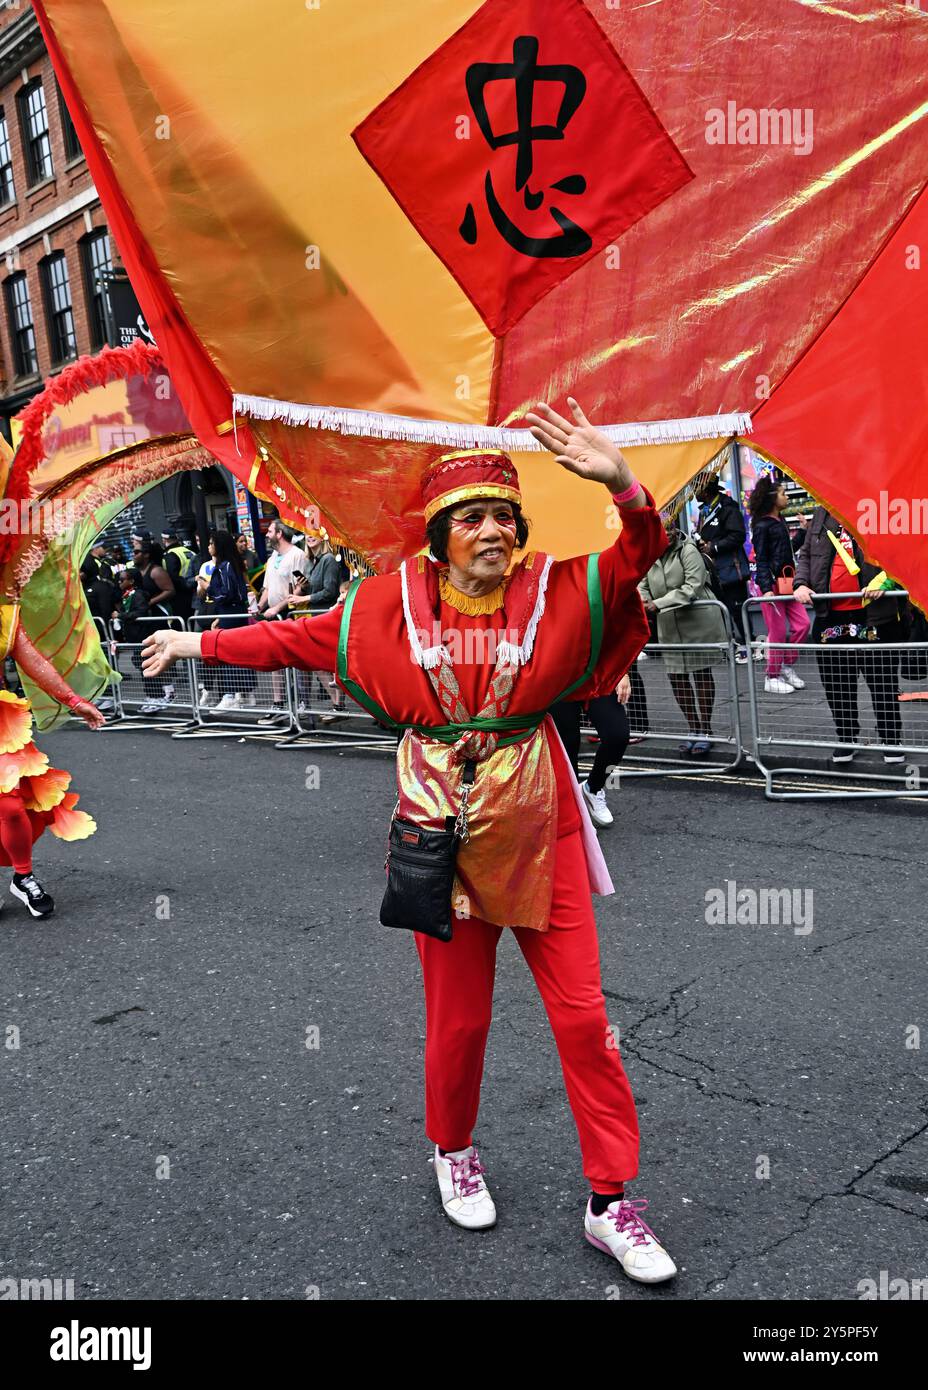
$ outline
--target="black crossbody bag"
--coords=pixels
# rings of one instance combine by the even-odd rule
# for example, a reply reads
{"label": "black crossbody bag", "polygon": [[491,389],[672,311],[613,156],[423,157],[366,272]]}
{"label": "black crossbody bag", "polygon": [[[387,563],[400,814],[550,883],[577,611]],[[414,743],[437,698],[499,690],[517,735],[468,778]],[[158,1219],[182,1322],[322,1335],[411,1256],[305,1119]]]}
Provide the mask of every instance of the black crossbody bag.
{"label": "black crossbody bag", "polygon": [[477,762],[469,758],[464,765],[460,809],[457,816],[445,816],[445,830],[427,829],[394,814],[390,826],[386,862],[387,884],[380,910],[380,923],[385,926],[412,930],[446,942],[452,939],[452,894],[458,848],[468,839],[467,814],[469,793],[474,781]]}

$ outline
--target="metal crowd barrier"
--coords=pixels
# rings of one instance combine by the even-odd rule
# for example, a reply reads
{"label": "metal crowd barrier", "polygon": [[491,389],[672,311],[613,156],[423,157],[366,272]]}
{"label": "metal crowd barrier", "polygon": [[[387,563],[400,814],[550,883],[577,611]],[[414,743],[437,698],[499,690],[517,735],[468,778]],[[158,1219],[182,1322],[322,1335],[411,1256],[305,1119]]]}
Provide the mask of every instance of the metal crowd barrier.
{"label": "metal crowd barrier", "polygon": [[[631,671],[632,696],[627,705],[632,741],[617,772],[629,777],[731,772],[746,759],[755,761],[770,799],[928,797],[928,644],[869,641],[790,644],[755,634],[749,644],[751,656],[763,658],[738,666],[729,612],[717,599],[699,605],[721,609],[727,637],[723,643],[648,644]],[[141,674],[141,644],[121,641],[119,632],[95,618],[104,646],[122,679],[114,679],[105,698],[114,702],[109,726],[181,724],[174,737],[236,734],[269,735],[279,748],[332,744],[394,748],[396,735],[382,728],[334,683],[332,673],[289,670],[273,673],[206,665],[198,660],[180,663],[165,677],[146,681]],[[712,673],[714,693],[709,755],[698,756],[679,747],[695,736],[681,707],[667,668],[682,656],[691,668]],[[742,610],[746,633],[768,604],[797,604],[788,598],[749,598]],[[767,684],[768,672],[779,668],[781,654],[795,681],[789,692]],[[180,617],[136,618],[142,627],[189,627]],[[216,621],[212,614],[190,618],[189,630],[202,630]],[[748,700],[751,736],[746,737],[740,708],[742,696]],[[692,670],[684,673],[693,700],[699,697]],[[585,721],[582,732],[595,739],[595,730]],[[588,767],[589,748],[580,755]]]}
{"label": "metal crowd barrier", "polygon": [[[925,796],[928,791],[928,769],[920,764],[928,758],[928,645],[866,639],[819,641],[814,626],[804,643],[758,641],[768,656],[763,666],[750,661],[746,666],[754,761],[765,779],[765,794],[772,799],[833,799]],[[772,604],[796,605],[797,598],[750,598],[743,607],[746,622],[749,609],[762,612]],[[791,672],[800,684],[788,692],[772,683],[781,681],[780,669]],[[795,780],[811,777],[826,784],[809,790]],[[840,610],[829,617],[829,627],[841,624]],[[845,593],[815,595],[819,598],[849,598]],[[891,597],[908,598],[906,591],[891,591]],[[793,785],[784,790],[784,779]]]}
{"label": "metal crowd barrier", "polygon": [[[265,672],[243,667],[213,666],[196,659],[190,663],[193,675],[194,717],[198,728],[226,732],[251,732],[290,731],[296,727],[287,671]],[[193,615],[189,621],[189,631],[203,632],[218,625],[216,614]],[[236,627],[248,623],[249,613],[222,615],[224,626],[229,626],[227,619],[233,619]]]}
{"label": "metal crowd barrier", "polygon": [[109,722],[113,722],[120,717],[119,687],[120,683],[116,676],[114,667],[113,640],[109,625],[98,617],[94,616],[92,621],[99,634],[102,649],[110,661],[111,673],[107,688],[107,693],[98,696],[96,703]]}
{"label": "metal crowd barrier", "polygon": [[[737,648],[732,640],[730,615],[724,604],[715,599],[696,601],[685,609],[716,608],[722,613],[727,640],[714,643],[649,643],[629,673],[632,686],[631,698],[626,705],[632,741],[618,769],[620,777],[648,777],[683,771],[701,774],[734,770],[744,758],[735,656]],[[702,673],[711,673],[710,732],[702,733],[693,730],[678,701],[670,675],[681,675],[677,688],[683,696],[683,677],[693,713],[699,713],[709,685]],[[697,738],[704,738],[710,743],[710,753],[696,756],[681,746]],[[583,722],[580,735],[596,737],[592,724]],[[682,663],[689,671],[675,673],[667,668]]]}
{"label": "metal crowd barrier", "polygon": [[[239,733],[272,735],[277,747],[297,746],[308,739],[317,744],[321,733],[329,734],[337,742],[349,742],[361,736],[369,741],[375,728],[373,720],[335,685],[333,672],[305,672],[291,668],[267,673],[243,667],[211,666],[198,660],[191,661],[195,708],[195,727],[174,737],[203,736],[206,732],[225,735]],[[201,631],[214,627],[216,616],[208,613],[190,618],[190,631]],[[243,613],[224,616],[247,621],[250,615]],[[351,723],[365,725],[363,733],[348,727]]]}
{"label": "metal crowd barrier", "polygon": [[[179,663],[166,675],[153,679],[143,677],[141,669],[141,642],[126,642],[111,630],[109,648],[111,663],[122,679],[112,685],[116,707],[120,719],[157,717],[157,721],[190,721],[194,716],[194,692],[189,663]],[[181,617],[154,615],[134,618],[133,623],[144,629],[170,628],[183,631],[187,626]]]}

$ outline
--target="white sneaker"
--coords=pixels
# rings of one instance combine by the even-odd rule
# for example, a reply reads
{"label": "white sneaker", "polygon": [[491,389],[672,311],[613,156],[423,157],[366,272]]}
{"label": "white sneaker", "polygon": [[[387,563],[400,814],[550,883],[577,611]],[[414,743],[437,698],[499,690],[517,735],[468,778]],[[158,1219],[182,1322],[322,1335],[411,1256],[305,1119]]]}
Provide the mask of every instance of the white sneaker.
{"label": "white sneaker", "polygon": [[216,712],[241,709],[241,697],[240,693],[226,693],[221,698],[215,708]]}
{"label": "white sneaker", "polygon": [[796,673],[794,667],[790,666],[784,668],[781,674],[783,678],[795,689],[804,689],[806,684]]}
{"label": "white sneaker", "polygon": [[497,1218],[496,1208],[484,1180],[484,1170],[475,1146],[442,1157],[436,1144],[434,1156],[434,1166],[439,1185],[443,1209],[452,1222],[467,1229],[486,1229],[495,1225]]}
{"label": "white sneaker", "polygon": [[147,700],[143,703],[138,712],[141,715],[146,716],[159,713],[171,707],[174,701],[174,696],[173,695]]}
{"label": "white sneaker", "polygon": [[595,794],[590,791],[587,780],[580,785],[586,803],[589,809],[591,818],[595,826],[604,827],[612,824],[614,819],[608,807],[604,788]]}
{"label": "white sneaker", "polygon": [[600,1217],[592,1215],[590,1198],[587,1205],[584,1223],[585,1238],[593,1245],[617,1258],[627,1276],[640,1282],[652,1284],[665,1281],[676,1275],[678,1268],[639,1214],[649,1206],[646,1199],[633,1200],[624,1199],[611,1203]]}
{"label": "white sneaker", "polygon": [[240,696],[240,704],[245,707],[255,708],[257,703],[255,694],[251,691]]}
{"label": "white sneaker", "polygon": [[200,708],[212,708],[217,702],[217,698],[214,693],[204,689],[200,695],[199,702]]}
{"label": "white sneaker", "polygon": [[771,677],[767,676],[765,680],[764,688],[766,693],[789,694],[793,693],[793,686],[786,680],[780,677]]}

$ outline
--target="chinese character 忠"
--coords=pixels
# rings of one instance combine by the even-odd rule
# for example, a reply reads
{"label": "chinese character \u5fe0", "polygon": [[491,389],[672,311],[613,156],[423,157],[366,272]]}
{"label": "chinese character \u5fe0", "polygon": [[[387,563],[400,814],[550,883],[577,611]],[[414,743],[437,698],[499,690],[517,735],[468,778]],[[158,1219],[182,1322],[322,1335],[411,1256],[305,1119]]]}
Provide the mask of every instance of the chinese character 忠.
{"label": "chinese character \u5fe0", "polygon": [[[539,65],[537,61],[539,45],[538,38],[522,35],[513,42],[513,63],[475,63],[468,67],[465,80],[468,96],[480,129],[492,150],[515,144],[517,152],[515,190],[522,191],[526,209],[535,211],[544,201],[543,191],[533,192],[528,183],[533,170],[535,141],[563,141],[565,128],[582,101],[586,90],[586,79],[580,68],[567,64]],[[585,254],[593,245],[589,234],[556,206],[550,205],[550,214],[561,230],[559,235],[540,237],[527,234],[512,221],[498,201],[489,169],[484,177],[488,211],[498,231],[512,248],[531,257],[571,257]],[[513,80],[515,93],[516,130],[495,134],[485,100],[485,87],[492,81]],[[564,91],[554,124],[533,124],[534,89],[537,83],[562,83]],[[587,183],[581,174],[571,174],[555,182],[551,187],[571,196],[584,193]],[[471,245],[477,241],[477,227],[473,206],[469,203],[458,232]]]}

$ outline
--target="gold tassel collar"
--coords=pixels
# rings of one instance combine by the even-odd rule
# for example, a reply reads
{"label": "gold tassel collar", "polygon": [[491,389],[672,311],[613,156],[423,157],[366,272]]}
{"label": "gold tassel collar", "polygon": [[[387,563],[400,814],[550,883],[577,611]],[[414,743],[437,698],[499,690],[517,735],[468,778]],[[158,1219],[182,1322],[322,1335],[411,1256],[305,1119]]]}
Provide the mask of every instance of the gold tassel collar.
{"label": "gold tassel collar", "polygon": [[492,592],[479,596],[471,596],[463,593],[452,584],[446,573],[442,572],[439,576],[439,590],[441,600],[463,614],[471,616],[494,613],[503,606],[505,598],[506,578]]}

